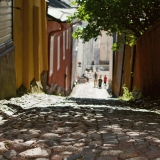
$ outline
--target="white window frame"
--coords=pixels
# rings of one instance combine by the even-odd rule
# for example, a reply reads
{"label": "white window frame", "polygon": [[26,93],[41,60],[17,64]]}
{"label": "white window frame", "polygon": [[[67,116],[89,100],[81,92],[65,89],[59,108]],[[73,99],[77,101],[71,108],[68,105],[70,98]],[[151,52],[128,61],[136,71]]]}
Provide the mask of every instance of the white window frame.
{"label": "white window frame", "polygon": [[55,35],[51,36],[50,41],[50,62],[49,75],[51,77],[53,73],[54,61],[54,36]]}
{"label": "white window frame", "polygon": [[66,55],[65,51],[66,53],[65,40],[65,34],[66,36],[65,31],[63,31],[63,61],[65,58],[65,53]]}
{"label": "white window frame", "polygon": [[71,28],[69,28],[68,39],[69,43],[68,41],[69,48],[68,46],[69,50],[71,47]]}
{"label": "white window frame", "polygon": [[68,42],[69,44],[68,39],[69,35],[68,37],[69,32],[67,28],[66,33],[66,49],[68,49]]}
{"label": "white window frame", "polygon": [[60,34],[57,39],[57,70],[61,69],[60,68]]}

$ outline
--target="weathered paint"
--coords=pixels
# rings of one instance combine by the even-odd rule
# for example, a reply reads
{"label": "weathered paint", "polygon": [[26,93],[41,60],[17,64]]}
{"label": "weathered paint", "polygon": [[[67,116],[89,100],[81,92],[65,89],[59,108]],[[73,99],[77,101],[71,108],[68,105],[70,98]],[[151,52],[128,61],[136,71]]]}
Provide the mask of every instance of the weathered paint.
{"label": "weathered paint", "polygon": [[42,72],[47,70],[48,69],[48,65],[47,42],[47,33],[46,8],[46,4],[45,0],[24,0],[26,1],[18,0],[14,0],[14,6],[20,8],[20,10],[14,8],[14,44],[16,48],[15,47],[16,80],[16,85],[18,89],[22,84],[28,89],[30,88],[30,83],[34,78],[38,81],[40,81],[40,76]]}

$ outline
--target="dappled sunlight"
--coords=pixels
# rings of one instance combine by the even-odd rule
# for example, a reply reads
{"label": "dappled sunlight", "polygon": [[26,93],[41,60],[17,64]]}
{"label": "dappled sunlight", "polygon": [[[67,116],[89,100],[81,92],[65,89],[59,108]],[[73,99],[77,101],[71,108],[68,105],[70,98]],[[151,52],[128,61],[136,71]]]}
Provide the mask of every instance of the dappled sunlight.
{"label": "dappled sunlight", "polygon": [[[4,124],[0,125],[1,132],[0,137],[0,143],[7,144],[7,149],[0,147],[0,151],[4,153],[14,149],[17,153],[16,157],[19,158],[34,159],[35,156],[49,158],[54,160],[58,158],[69,160],[75,159],[80,160],[89,159],[93,159],[97,160],[110,158],[111,159],[115,158],[120,159],[127,159],[137,157],[141,157],[151,159],[160,158],[160,138],[159,134],[160,128],[160,121],[159,114],[153,112],[149,110],[135,108],[128,106],[124,103],[115,99],[101,100],[94,99],[68,98],[65,102],[42,108],[37,107],[19,111],[16,115],[8,116],[4,114],[4,119],[3,117]],[[33,151],[37,153],[35,154],[27,153]],[[45,157],[39,152],[45,153]]]}

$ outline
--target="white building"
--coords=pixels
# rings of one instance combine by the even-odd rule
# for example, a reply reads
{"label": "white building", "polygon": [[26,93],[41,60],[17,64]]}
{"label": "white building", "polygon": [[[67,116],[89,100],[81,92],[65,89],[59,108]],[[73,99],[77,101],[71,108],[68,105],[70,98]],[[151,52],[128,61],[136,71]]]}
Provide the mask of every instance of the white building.
{"label": "white building", "polygon": [[[107,75],[109,85],[111,88],[112,82],[112,78],[113,66],[112,68],[113,62],[113,53],[112,49],[113,41],[113,37],[107,35],[105,31],[102,31],[102,36],[99,36],[96,41],[93,39],[90,40],[90,41],[83,43],[83,40],[79,39],[77,40],[73,39],[73,48],[72,71],[72,76],[74,81],[85,74],[85,70],[87,69],[87,71],[92,70],[90,71],[94,72],[97,71],[99,75],[103,75],[101,76]],[[93,74],[88,73],[87,75],[89,78],[93,78]],[[73,31],[75,31],[79,25],[78,23],[75,27],[74,25]],[[82,27],[85,26],[85,23],[82,23]]]}
{"label": "white building", "polygon": [[[72,44],[73,49],[72,50],[72,83],[74,83],[77,79],[78,81],[78,77],[82,77],[85,73],[86,69],[89,70],[93,70],[92,64],[99,64],[100,52],[100,37],[98,37],[96,42],[94,39],[91,39],[90,41],[83,43],[83,40],[81,39],[75,40],[77,39],[73,39]],[[74,25],[73,26],[73,33],[79,26],[83,27],[87,24],[84,22],[80,22],[82,23],[78,23]]]}
{"label": "white building", "polygon": [[109,70],[105,73],[103,73],[107,75],[108,82],[110,86],[112,86],[112,82],[113,68],[113,52],[112,48],[113,44],[113,37],[106,34],[106,31],[102,31],[102,35],[100,45],[100,65],[106,65],[106,68],[109,68],[106,70]]}

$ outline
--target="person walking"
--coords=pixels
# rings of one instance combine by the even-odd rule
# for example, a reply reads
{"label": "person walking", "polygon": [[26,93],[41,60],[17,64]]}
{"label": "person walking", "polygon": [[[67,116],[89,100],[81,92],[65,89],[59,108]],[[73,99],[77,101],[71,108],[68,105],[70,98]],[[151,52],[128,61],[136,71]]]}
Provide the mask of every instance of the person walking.
{"label": "person walking", "polygon": [[85,69],[83,77],[86,78],[87,82],[89,82],[88,73],[86,69]]}
{"label": "person walking", "polygon": [[94,86],[95,88],[97,84],[97,80],[98,76],[96,72],[94,74]]}
{"label": "person walking", "polygon": [[104,77],[104,84],[106,87],[107,79],[106,74]]}
{"label": "person walking", "polygon": [[100,77],[98,81],[99,81],[99,88],[103,87],[102,86],[102,80],[103,82],[102,77],[100,74]]}

